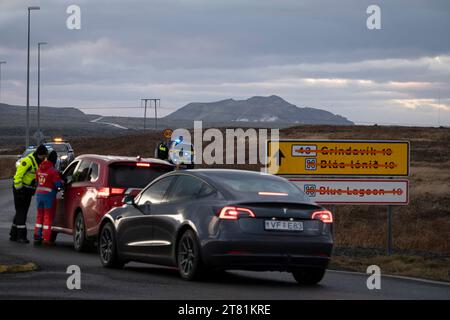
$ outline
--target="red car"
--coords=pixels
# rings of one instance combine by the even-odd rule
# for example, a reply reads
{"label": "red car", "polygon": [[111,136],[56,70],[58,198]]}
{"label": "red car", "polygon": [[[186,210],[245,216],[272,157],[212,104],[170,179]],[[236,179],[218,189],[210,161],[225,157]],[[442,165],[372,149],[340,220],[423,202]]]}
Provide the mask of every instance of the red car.
{"label": "red car", "polygon": [[174,166],[168,162],[151,158],[137,158],[117,156],[89,155],[83,155],[76,158],[66,169],[61,176],[66,183],[64,189],[57,194],[57,208],[52,228],[54,241],[58,232],[73,235],[75,251],[84,251],[92,245],[97,236],[99,223],[104,215],[114,207],[123,205],[122,201],[125,195],[137,195],[142,188],[161,175],[174,170]]}

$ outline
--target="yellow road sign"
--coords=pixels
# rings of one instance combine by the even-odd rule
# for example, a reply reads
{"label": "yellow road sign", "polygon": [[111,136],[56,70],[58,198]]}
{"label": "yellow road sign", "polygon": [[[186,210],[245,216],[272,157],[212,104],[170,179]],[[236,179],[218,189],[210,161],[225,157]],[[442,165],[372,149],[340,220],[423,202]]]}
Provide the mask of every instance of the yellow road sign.
{"label": "yellow road sign", "polygon": [[287,140],[273,141],[269,140],[267,146],[267,153],[268,161],[267,170],[269,173],[281,175],[334,175],[357,176],[409,176],[409,142],[405,141],[385,141],[323,140]]}
{"label": "yellow road sign", "polygon": [[166,129],[164,129],[163,132],[163,136],[168,139],[171,138],[173,131],[172,129],[168,128]]}

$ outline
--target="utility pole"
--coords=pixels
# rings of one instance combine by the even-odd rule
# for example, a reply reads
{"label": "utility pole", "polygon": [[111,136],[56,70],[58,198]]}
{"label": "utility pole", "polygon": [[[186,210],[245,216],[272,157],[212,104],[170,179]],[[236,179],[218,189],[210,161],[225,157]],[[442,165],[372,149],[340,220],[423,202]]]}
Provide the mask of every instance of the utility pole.
{"label": "utility pole", "polygon": [[145,99],[141,99],[141,101],[144,101],[144,132],[146,129],[146,116],[147,102],[149,101],[154,102],[155,118],[155,130],[157,130],[157,102],[160,107],[160,99],[148,98],[143,98]]}
{"label": "utility pole", "polygon": [[0,104],[1,102],[1,66],[2,64],[6,64],[6,61],[0,61]]}
{"label": "utility pole", "polygon": [[[48,43],[46,42],[38,42],[38,101],[37,99],[38,103],[37,108],[38,108],[37,113],[37,127],[38,135],[40,135],[40,94],[40,49],[41,45],[45,45]],[[40,142],[39,140],[38,145]]]}
{"label": "utility pole", "polygon": [[26,148],[28,148],[30,139],[30,122],[29,115],[30,111],[29,110],[29,87],[30,65],[30,14],[32,10],[40,10],[40,7],[34,6],[36,7],[28,7],[28,36],[27,57],[27,88],[26,109]]}

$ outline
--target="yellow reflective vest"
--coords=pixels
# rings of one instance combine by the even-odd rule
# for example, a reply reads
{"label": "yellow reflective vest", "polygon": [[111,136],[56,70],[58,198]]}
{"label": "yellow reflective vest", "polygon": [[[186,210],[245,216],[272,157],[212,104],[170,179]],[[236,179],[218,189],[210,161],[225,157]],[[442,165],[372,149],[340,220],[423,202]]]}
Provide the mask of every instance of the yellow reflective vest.
{"label": "yellow reflective vest", "polygon": [[25,157],[20,160],[20,163],[16,170],[14,178],[14,187],[19,190],[22,186],[35,188],[36,172],[38,168],[38,165],[33,153]]}

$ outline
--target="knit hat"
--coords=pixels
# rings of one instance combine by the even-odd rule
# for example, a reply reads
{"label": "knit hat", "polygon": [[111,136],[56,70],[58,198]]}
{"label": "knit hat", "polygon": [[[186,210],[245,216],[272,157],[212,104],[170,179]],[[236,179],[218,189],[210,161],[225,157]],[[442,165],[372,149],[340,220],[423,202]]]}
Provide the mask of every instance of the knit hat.
{"label": "knit hat", "polygon": [[36,151],[36,154],[39,155],[47,155],[48,153],[48,151],[46,147],[44,146],[46,145],[41,145],[43,144],[39,145]]}

